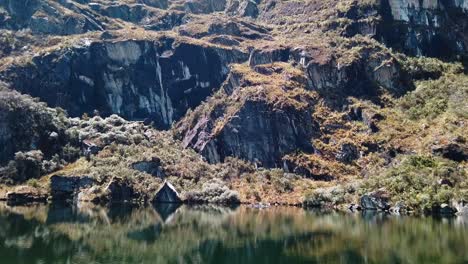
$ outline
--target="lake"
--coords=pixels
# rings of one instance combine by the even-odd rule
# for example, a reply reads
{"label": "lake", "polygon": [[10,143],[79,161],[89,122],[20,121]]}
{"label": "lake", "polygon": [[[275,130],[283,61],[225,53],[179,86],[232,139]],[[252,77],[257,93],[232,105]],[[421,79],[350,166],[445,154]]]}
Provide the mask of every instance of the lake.
{"label": "lake", "polygon": [[184,263],[468,263],[468,219],[460,217],[446,218],[396,216],[371,213],[332,213],[316,212],[294,207],[273,207],[266,209],[257,209],[244,206],[234,208],[211,206],[163,205],[156,207],[139,208],[128,205],[114,205],[110,207],[101,207],[89,205],[71,206],[60,205],[10,206],[0,203],[0,263]]}

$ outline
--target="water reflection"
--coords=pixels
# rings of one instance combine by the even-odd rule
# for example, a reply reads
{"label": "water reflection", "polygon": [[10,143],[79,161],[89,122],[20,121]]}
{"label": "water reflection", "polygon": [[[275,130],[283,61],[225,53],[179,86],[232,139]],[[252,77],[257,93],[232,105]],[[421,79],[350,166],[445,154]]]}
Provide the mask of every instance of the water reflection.
{"label": "water reflection", "polygon": [[171,205],[141,208],[129,205],[114,205],[107,208],[86,204],[73,207],[62,205],[23,207],[10,207],[0,203],[0,254],[3,263],[464,263],[468,262],[468,222],[462,218],[442,219],[387,216],[383,214],[360,214],[320,213],[289,207],[282,207],[260,210],[246,207],[230,208],[211,206],[177,206]]}

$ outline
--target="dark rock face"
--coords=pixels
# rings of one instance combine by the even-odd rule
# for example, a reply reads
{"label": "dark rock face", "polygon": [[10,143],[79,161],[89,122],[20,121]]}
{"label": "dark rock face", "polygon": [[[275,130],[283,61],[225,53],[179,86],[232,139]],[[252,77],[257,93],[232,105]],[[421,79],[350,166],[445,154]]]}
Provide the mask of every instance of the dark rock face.
{"label": "dark rock face", "polygon": [[368,210],[387,211],[390,207],[390,206],[388,202],[389,200],[385,193],[385,192],[380,191],[376,191],[365,195],[361,197],[360,202],[360,204],[363,210]]}
{"label": "dark rock face", "polygon": [[447,204],[444,203],[439,206],[437,206],[433,209],[434,213],[439,214],[445,216],[452,216],[456,214],[457,213],[457,209],[452,207]]}
{"label": "dark rock face", "polygon": [[250,55],[249,60],[249,65],[252,66],[271,63],[279,61],[283,61],[284,62],[289,60],[290,56],[290,52],[289,48],[281,47],[276,49],[262,50],[253,50]]}
{"label": "dark rock face", "polygon": [[335,95],[342,96],[366,96],[370,97],[377,94],[380,85],[389,91],[397,95],[403,94],[409,88],[402,83],[401,67],[397,61],[388,53],[378,48],[371,48],[361,51],[359,57],[347,62],[340,62],[340,59],[334,56],[322,57],[316,56],[315,52],[306,49],[302,50],[299,49],[292,51],[292,57],[301,64],[305,68],[309,82],[309,88],[318,91],[325,96]]}
{"label": "dark rock face", "polygon": [[460,162],[468,160],[468,147],[466,143],[467,142],[456,142],[456,141],[450,143],[446,145],[442,145],[434,146],[432,149],[432,153],[436,155],[439,155],[445,158]]}
{"label": "dark rock face", "polygon": [[247,55],[239,51],[210,47],[204,47],[186,43],[172,44],[173,40],[167,39],[157,43],[146,41],[131,41],[84,43],[84,46],[66,50],[57,51],[46,56],[34,58],[34,66],[22,68],[13,68],[1,74],[19,90],[40,98],[51,106],[59,106],[66,109],[73,116],[78,116],[86,112],[91,113],[95,108],[104,115],[115,113],[130,119],[143,119],[150,116],[159,128],[167,128],[184,114],[188,108],[195,107],[223,82],[228,73],[228,63],[247,61]]}
{"label": "dark rock face", "polygon": [[138,194],[128,183],[123,180],[118,178],[114,178],[109,184],[106,189],[108,193],[109,198],[108,196],[110,202],[121,202],[134,201],[132,200],[138,199],[139,195]]}
{"label": "dark rock face", "polygon": [[58,200],[62,201],[74,199],[78,194],[80,190],[89,187],[95,183],[94,179],[87,177],[82,177],[52,176],[50,180],[50,189],[51,195],[53,200]]}
{"label": "dark rock face", "polygon": [[336,158],[340,161],[346,163],[350,163],[355,160],[359,158],[359,155],[360,157],[359,151],[355,145],[350,143],[346,143],[341,146],[341,149]]}
{"label": "dark rock face", "polygon": [[468,21],[466,18],[467,6],[467,2],[463,0],[459,1],[448,0],[438,1],[433,0],[427,1],[398,0],[398,1],[385,0],[381,2],[380,10],[383,20],[377,30],[377,38],[384,38],[386,44],[408,54],[422,56],[420,55],[444,58],[453,58],[459,55],[466,53],[468,45],[466,38]]}
{"label": "dark rock face", "polygon": [[309,151],[313,149],[310,143],[303,139],[312,137],[317,131],[317,127],[315,127],[310,112],[306,111],[301,112],[292,110],[276,111],[265,104],[261,102],[247,102],[244,106],[238,113],[236,117],[230,120],[216,136],[208,141],[201,136],[195,144],[200,152],[211,162],[218,162],[222,161],[229,156],[239,157],[253,162],[266,167],[282,167],[282,157],[286,154],[290,153],[298,149]]}
{"label": "dark rock face", "polygon": [[153,200],[153,203],[181,203],[182,201],[174,187],[169,182],[165,181],[164,183],[157,192]]}

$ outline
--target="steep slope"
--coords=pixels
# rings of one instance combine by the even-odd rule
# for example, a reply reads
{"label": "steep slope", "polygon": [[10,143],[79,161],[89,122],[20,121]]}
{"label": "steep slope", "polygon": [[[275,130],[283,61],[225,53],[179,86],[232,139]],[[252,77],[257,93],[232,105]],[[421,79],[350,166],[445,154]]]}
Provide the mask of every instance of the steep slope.
{"label": "steep slope", "polygon": [[[0,144],[1,179],[8,191],[18,184],[28,183],[50,198],[62,197],[53,193],[67,193],[67,199],[103,202],[120,200],[146,202],[153,200],[160,185],[168,179],[180,193],[183,200],[195,202],[281,202],[314,206],[337,206],[354,203],[372,207],[371,201],[380,201],[379,209],[404,202],[411,211],[439,212],[443,203],[468,201],[466,169],[467,140],[464,132],[468,117],[466,79],[468,7],[466,1],[356,0],[114,0],[20,1],[0,0],[0,81],[5,83],[0,91]],[[12,192],[11,197],[25,194]]]}

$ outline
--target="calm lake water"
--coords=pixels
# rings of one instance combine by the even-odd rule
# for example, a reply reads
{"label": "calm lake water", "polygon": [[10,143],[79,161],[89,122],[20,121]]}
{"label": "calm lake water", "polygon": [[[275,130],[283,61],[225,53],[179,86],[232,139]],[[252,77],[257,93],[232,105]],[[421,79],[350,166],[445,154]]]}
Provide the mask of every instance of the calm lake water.
{"label": "calm lake water", "polygon": [[229,208],[211,206],[179,207],[168,206],[141,208],[119,205],[108,208],[89,206],[74,207],[64,206],[47,206],[11,207],[0,203],[0,263],[192,263],[385,263],[468,263],[468,219],[458,218],[443,219],[387,216],[382,214],[363,214],[319,213],[291,207],[275,207],[261,210],[247,207]]}

